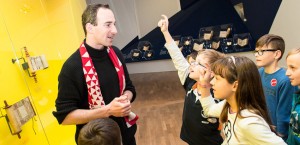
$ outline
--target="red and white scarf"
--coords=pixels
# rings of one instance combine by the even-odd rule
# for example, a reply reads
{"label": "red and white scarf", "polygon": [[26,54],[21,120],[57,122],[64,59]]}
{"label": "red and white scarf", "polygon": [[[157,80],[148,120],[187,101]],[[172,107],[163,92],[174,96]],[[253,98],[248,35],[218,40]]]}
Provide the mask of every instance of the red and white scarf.
{"label": "red and white scarf", "polygon": [[[92,60],[89,55],[84,44],[85,43],[82,43],[79,49],[81,57],[83,70],[88,90],[88,96],[89,108],[91,109],[100,108],[104,106],[105,106],[105,104],[100,88],[100,84],[96,70],[93,64]],[[122,95],[125,88],[126,84],[123,67],[121,62],[114,51],[113,48],[109,47],[108,46],[107,50],[109,57],[113,63],[114,66],[117,72],[119,80],[120,92],[120,96]],[[124,117],[128,128],[135,124],[138,118],[138,116],[132,112],[130,112],[129,116]]]}

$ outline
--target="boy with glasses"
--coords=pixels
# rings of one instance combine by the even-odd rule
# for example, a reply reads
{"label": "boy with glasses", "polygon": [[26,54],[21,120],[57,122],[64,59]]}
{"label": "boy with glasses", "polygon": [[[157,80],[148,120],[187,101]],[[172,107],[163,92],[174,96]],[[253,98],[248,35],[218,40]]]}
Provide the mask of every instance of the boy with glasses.
{"label": "boy with glasses", "polygon": [[275,35],[271,34],[267,34],[261,37],[260,37],[256,44],[256,48],[254,52],[256,59],[256,63],[259,68],[259,72],[261,77],[262,83],[264,89],[264,93],[266,97],[266,101],[269,113],[271,118],[272,124],[273,124],[278,135],[285,140],[287,139],[288,133],[290,113],[292,102],[292,95],[296,88],[291,85],[287,76],[285,75],[286,71],[284,68],[279,67],[278,62],[282,57],[284,53],[285,49],[285,43],[282,37]]}

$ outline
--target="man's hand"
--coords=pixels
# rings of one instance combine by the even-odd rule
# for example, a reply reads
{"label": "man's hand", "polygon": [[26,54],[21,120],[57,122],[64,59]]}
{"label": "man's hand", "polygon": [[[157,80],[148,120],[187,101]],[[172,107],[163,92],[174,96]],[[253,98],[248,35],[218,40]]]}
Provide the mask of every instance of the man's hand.
{"label": "man's hand", "polygon": [[127,97],[126,95],[122,95],[122,96],[116,98],[108,104],[108,114],[116,117],[121,117],[128,116],[131,111],[131,106],[130,102]]}

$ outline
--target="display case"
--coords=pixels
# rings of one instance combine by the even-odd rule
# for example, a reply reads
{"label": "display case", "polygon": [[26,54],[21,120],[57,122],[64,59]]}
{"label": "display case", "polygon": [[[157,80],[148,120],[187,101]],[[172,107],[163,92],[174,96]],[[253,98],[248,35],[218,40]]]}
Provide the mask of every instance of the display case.
{"label": "display case", "polygon": [[241,34],[234,34],[233,39],[233,44],[235,52],[239,52],[252,51],[254,48],[254,46],[252,46],[252,38],[250,34],[251,33],[243,33]]}
{"label": "display case", "polygon": [[195,39],[193,40],[194,44],[193,42],[193,49],[192,47],[193,51],[199,51],[204,49],[204,41],[205,43],[204,39]]}

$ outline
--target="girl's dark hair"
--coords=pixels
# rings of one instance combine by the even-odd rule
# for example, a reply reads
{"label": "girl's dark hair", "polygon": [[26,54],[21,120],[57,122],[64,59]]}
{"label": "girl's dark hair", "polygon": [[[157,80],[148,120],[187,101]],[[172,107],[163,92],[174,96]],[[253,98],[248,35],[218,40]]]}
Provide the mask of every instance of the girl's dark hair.
{"label": "girl's dark hair", "polygon": [[[275,132],[274,128],[270,126],[271,124],[271,120],[268,113],[267,108],[265,97],[262,86],[261,79],[257,67],[253,61],[246,57],[239,57],[235,56],[235,57],[232,56],[217,60],[212,66],[211,68],[215,75],[219,75],[227,80],[232,85],[236,80],[238,83],[236,94],[236,101],[238,110],[237,111],[237,117],[241,118],[245,118],[241,113],[242,110],[246,109],[253,113],[258,115],[262,117],[269,125],[272,131]],[[228,112],[230,105],[226,103],[221,113],[220,118],[220,122],[227,122],[228,118]],[[236,117],[235,120],[233,124],[236,122]]]}

